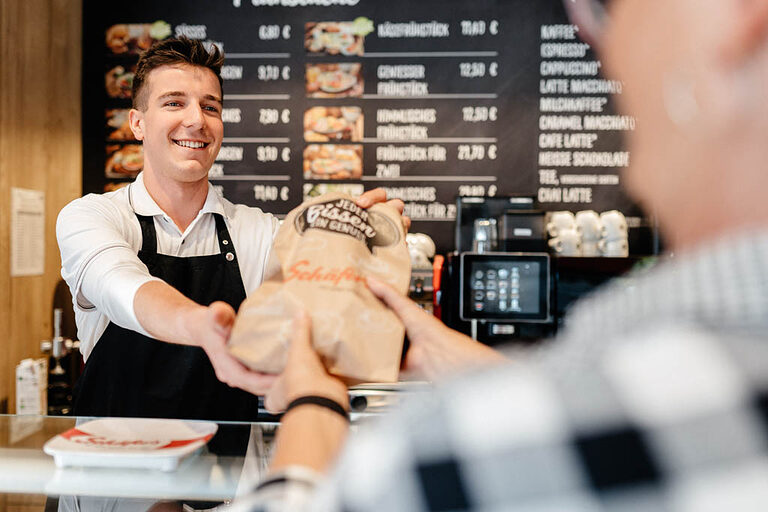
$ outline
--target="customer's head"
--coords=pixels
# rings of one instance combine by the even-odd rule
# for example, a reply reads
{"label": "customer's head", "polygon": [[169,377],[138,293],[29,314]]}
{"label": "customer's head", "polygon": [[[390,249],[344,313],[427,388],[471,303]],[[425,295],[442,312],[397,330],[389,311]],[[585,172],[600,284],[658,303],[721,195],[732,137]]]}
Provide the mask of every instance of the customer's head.
{"label": "customer's head", "polygon": [[[625,88],[616,100],[623,113],[637,116],[637,128],[627,136],[632,162],[623,179],[630,193],[651,212],[658,215],[663,230],[672,246],[682,249],[726,231],[748,227],[749,223],[768,225],[768,208],[763,207],[762,189],[768,186],[768,173],[763,168],[768,157],[768,0],[564,0],[569,8],[582,3],[584,18],[593,21],[591,29],[598,35],[591,41],[597,46],[609,78],[620,80]],[[608,13],[601,32],[599,18],[588,15],[604,3]]]}
{"label": "customer's head", "polygon": [[132,86],[133,109],[146,110],[147,102],[147,83],[152,71],[163,66],[170,66],[189,65],[208,69],[215,75],[221,88],[223,83],[220,73],[224,60],[223,53],[214,45],[208,50],[202,42],[184,37],[167,39],[159,42],[150,47],[141,57],[138,62]]}

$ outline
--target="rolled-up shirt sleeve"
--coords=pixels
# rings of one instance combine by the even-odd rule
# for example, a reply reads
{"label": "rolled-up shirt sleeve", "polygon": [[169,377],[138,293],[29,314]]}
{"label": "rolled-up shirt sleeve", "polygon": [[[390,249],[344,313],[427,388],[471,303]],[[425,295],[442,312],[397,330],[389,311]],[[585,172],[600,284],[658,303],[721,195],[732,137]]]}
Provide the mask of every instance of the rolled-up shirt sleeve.
{"label": "rolled-up shirt sleeve", "polygon": [[122,327],[147,335],[135,316],[133,305],[135,294],[143,284],[158,279],[150,275],[146,265],[140,260],[132,243],[140,243],[131,232],[130,219],[124,218],[119,210],[113,204],[96,196],[88,196],[68,204],[60,213],[57,220],[57,238],[62,258],[62,276],[70,287],[76,307],[86,312],[95,309],[105,315],[114,323]]}

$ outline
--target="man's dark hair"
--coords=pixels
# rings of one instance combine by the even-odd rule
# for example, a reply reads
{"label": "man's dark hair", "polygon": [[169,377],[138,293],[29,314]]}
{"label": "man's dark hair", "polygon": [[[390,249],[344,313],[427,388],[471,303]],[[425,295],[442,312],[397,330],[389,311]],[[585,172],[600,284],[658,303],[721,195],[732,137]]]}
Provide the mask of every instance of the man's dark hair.
{"label": "man's dark hair", "polygon": [[202,67],[210,69],[218,79],[220,85],[223,89],[223,82],[220,72],[225,57],[216,45],[211,45],[210,52],[202,42],[182,36],[178,38],[171,38],[160,41],[151,46],[139,59],[132,85],[133,107],[140,110],[145,110],[147,106],[145,83],[151,71],[164,65],[179,65],[183,64]]}

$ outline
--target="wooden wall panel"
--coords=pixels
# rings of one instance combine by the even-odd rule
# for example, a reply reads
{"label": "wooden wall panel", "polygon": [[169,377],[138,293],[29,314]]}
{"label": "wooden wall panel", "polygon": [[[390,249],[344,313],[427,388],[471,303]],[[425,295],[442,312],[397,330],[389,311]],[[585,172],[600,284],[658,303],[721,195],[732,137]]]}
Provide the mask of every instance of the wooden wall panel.
{"label": "wooden wall panel", "polygon": [[[52,334],[51,306],[54,288],[60,277],[60,258],[55,238],[56,214],[67,203],[81,194],[81,173],[80,98],[82,7],[81,0],[3,0],[0,4],[0,329],[0,400],[7,399],[10,413],[15,411],[14,366],[23,358],[40,356],[39,342]],[[44,190],[46,197],[45,271],[43,276],[10,277],[10,191],[12,187]]]}
{"label": "wooden wall panel", "polygon": [[[4,112],[6,91],[6,72],[10,74],[10,69],[14,63],[9,62],[10,48],[4,41],[13,36],[8,18],[9,7],[6,2],[0,2],[0,331],[4,338],[0,343],[0,402],[8,399],[8,385],[7,370],[9,363],[9,341],[7,336],[10,330],[10,295],[8,291],[10,287],[9,262],[10,255],[9,238],[10,221],[9,216],[9,176],[10,170],[4,165],[6,149],[6,124]],[[0,502],[4,509],[5,502]]]}

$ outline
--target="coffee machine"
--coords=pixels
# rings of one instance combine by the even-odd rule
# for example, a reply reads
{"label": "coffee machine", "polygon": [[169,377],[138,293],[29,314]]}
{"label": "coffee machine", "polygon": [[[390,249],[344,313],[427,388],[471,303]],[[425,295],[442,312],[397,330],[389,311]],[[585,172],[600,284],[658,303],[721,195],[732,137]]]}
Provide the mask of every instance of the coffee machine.
{"label": "coffee machine", "polygon": [[457,215],[455,233],[455,252],[446,255],[440,277],[440,289],[435,298],[441,320],[447,325],[491,346],[509,342],[528,343],[550,337],[562,327],[568,307],[577,299],[603,283],[630,270],[640,258],[634,256],[623,258],[589,257],[565,257],[550,253],[547,241],[546,213],[531,196],[508,196],[504,197],[457,197]]}

